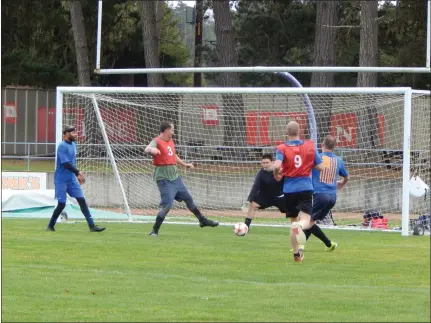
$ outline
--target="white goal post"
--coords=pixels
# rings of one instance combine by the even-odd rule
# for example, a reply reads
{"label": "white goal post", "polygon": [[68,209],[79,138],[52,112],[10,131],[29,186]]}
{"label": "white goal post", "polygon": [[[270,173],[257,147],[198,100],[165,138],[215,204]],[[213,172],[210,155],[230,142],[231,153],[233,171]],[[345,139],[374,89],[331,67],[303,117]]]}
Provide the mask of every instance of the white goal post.
{"label": "white goal post", "polygon": [[[132,220],[133,215],[156,215],[160,197],[152,176],[151,157],[144,154],[144,149],[152,138],[158,135],[159,123],[170,120],[175,126],[175,140],[180,157],[197,165],[195,170],[180,170],[186,185],[203,213],[211,215],[237,215],[246,200],[263,153],[274,153],[274,147],[285,140],[285,125],[290,120],[297,120],[302,128],[301,138],[318,138],[318,148],[325,134],[335,134],[338,142],[336,153],[342,157],[351,174],[351,179],[345,189],[341,190],[334,212],[361,217],[367,211],[371,209],[398,216],[402,223],[402,235],[409,235],[409,215],[429,213],[429,200],[411,197],[409,191],[411,175],[418,176],[430,186],[430,91],[417,91],[407,87],[391,88],[171,88],[106,87],[58,87],[56,102],[56,144],[61,142],[63,124],[74,124],[78,133],[78,168],[85,172],[88,180],[83,189],[90,206],[119,211]],[[182,204],[176,203],[172,214],[183,215],[185,211]],[[305,104],[304,96],[308,96],[312,106],[311,111]]]}

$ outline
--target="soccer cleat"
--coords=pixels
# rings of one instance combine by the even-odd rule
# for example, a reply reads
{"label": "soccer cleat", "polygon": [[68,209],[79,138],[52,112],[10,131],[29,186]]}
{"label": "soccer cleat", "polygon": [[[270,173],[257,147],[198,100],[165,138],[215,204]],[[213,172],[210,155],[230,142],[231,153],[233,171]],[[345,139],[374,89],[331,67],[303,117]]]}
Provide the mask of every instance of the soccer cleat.
{"label": "soccer cleat", "polygon": [[51,226],[48,225],[46,229],[46,231],[54,231],[55,233],[55,228]]}
{"label": "soccer cleat", "polygon": [[149,236],[158,236],[158,230],[152,229],[152,230],[149,234]]}
{"label": "soccer cleat", "polygon": [[331,246],[326,248],[325,252],[326,251],[327,252],[331,252],[338,247],[338,244],[336,242],[332,242],[331,240]]}
{"label": "soccer cleat", "polygon": [[101,232],[105,230],[106,229],[101,227],[95,226],[91,228],[90,231],[91,232]]}
{"label": "soccer cleat", "polygon": [[291,229],[294,233],[296,238],[299,245],[305,245],[305,244],[307,240],[305,235],[299,222],[293,222],[291,225]]}
{"label": "soccer cleat", "polygon": [[299,252],[300,256],[296,256],[294,253],[294,261],[298,263],[302,263],[302,261],[304,258],[304,252],[300,250]]}
{"label": "soccer cleat", "polygon": [[[305,248],[305,246],[303,245],[299,245],[299,251],[300,251],[304,252]],[[291,252],[295,251],[292,249],[294,248],[290,249],[290,253]]]}
{"label": "soccer cleat", "polygon": [[209,226],[210,227],[215,227],[219,225],[219,223],[215,221],[208,219],[205,217],[203,217],[199,222],[199,224],[201,228]]}

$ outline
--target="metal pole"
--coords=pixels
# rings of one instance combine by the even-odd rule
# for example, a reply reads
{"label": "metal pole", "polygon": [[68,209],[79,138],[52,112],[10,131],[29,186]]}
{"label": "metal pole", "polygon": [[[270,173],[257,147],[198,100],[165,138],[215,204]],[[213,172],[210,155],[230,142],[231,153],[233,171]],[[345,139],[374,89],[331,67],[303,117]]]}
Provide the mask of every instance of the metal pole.
{"label": "metal pole", "polygon": [[409,236],[409,198],[410,200],[409,192],[410,170],[410,153],[411,123],[412,93],[409,89],[404,95],[404,116],[403,149],[403,154],[402,191],[402,236]]}
{"label": "metal pole", "polygon": [[96,69],[100,69],[101,55],[101,43],[102,23],[102,0],[99,0],[98,3],[98,14],[97,33],[97,38],[96,57]]}
{"label": "metal pole", "polygon": [[98,103],[94,94],[93,93],[92,98],[94,109],[100,128],[106,147],[111,164],[122,194],[125,206],[125,209],[130,223],[133,221],[130,208],[128,202],[125,192],[116,163],[106,131],[99,108]]}
{"label": "metal pole", "polygon": [[[409,87],[312,87],[306,88],[278,87],[271,87],[259,88],[247,87],[243,88],[239,87],[203,87],[199,88],[187,87],[58,87],[57,90],[63,93],[73,93],[76,95],[83,93],[117,93],[115,94],[126,93],[153,94],[399,94],[403,95],[408,90],[412,89]],[[128,100],[122,102],[129,104]]]}
{"label": "metal pole", "polygon": [[427,41],[426,48],[426,66],[429,70],[431,66],[430,62],[431,58],[430,59],[431,53],[431,7],[431,0],[428,0],[427,3],[427,32],[426,43]]}
{"label": "metal pole", "polygon": [[63,93],[60,88],[57,87],[56,96],[56,117],[55,115],[56,121],[56,140],[55,153],[57,158],[57,151],[58,145],[62,142],[63,138],[62,131],[63,123],[62,125],[63,109]]}
{"label": "metal pole", "polygon": [[226,72],[235,73],[257,73],[294,72],[306,72],[310,73],[317,72],[329,72],[356,73],[360,72],[365,73],[429,73],[430,69],[427,67],[348,67],[325,67],[303,66],[283,67],[279,66],[273,67],[265,67],[257,66],[255,67],[199,67],[177,68],[137,68],[115,69],[96,69],[94,73],[103,75],[110,74],[144,74],[195,73],[222,73]]}
{"label": "metal pole", "polygon": [[30,169],[30,144],[27,144],[25,145],[27,149],[27,171],[31,170]]}

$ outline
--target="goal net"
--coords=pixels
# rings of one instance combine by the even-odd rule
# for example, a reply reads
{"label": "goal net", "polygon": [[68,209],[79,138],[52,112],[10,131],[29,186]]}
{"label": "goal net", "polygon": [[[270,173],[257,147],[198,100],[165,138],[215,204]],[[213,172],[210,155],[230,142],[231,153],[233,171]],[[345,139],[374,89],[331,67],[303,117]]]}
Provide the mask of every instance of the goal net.
{"label": "goal net", "polygon": [[[195,164],[195,170],[178,169],[196,204],[207,215],[245,216],[241,210],[246,201],[256,173],[260,167],[260,159],[263,153],[275,153],[274,147],[286,140],[286,123],[295,119],[301,126],[301,139],[317,138],[319,150],[325,134],[333,134],[337,139],[336,153],[343,159],[350,173],[351,180],[339,193],[337,203],[333,211],[334,218],[361,225],[367,211],[374,210],[388,218],[391,225],[401,224],[403,180],[403,146],[405,98],[402,91],[378,89],[337,89],[312,90],[287,88],[283,89],[203,89],[95,88],[71,88],[61,93],[61,124],[75,124],[78,134],[78,168],[86,173],[87,181],[83,188],[90,206],[138,215],[156,215],[160,199],[156,183],[152,180],[153,166],[151,157],[144,153],[145,146],[157,135],[161,121],[171,121],[175,126],[175,142],[178,155],[184,160]],[[410,172],[430,186],[430,97],[426,93],[413,93],[411,101]],[[410,217],[429,213],[429,197],[410,197]],[[183,203],[175,203],[170,215],[190,215]],[[276,210],[268,210],[263,216],[281,216]]]}

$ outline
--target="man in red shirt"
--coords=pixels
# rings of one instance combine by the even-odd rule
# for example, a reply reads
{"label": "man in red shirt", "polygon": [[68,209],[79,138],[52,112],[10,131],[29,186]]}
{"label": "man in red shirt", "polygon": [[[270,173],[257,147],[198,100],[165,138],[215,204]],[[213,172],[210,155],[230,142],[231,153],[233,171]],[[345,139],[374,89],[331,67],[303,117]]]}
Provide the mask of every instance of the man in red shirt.
{"label": "man in red shirt", "polygon": [[321,157],[317,152],[313,141],[309,140],[301,140],[299,134],[299,124],[294,121],[290,121],[287,126],[288,141],[278,146],[277,145],[276,158],[274,166],[274,172],[276,179],[280,180],[284,178],[283,192],[285,200],[286,216],[290,218],[292,223],[290,234],[291,241],[294,253],[294,260],[297,262],[302,262],[303,256],[303,249],[300,253],[299,244],[303,245],[306,241],[306,237],[303,230],[309,229],[313,205],[312,203],[313,189],[311,173],[313,168],[320,170],[324,170]]}
{"label": "man in red shirt", "polygon": [[181,178],[178,174],[176,165],[178,163],[183,166],[191,169],[195,168],[192,163],[186,163],[176,154],[175,145],[172,139],[174,132],[174,125],[169,122],[163,122],[160,126],[160,135],[154,138],[145,149],[145,153],[153,155],[153,163],[155,166],[154,176],[153,177],[156,182],[160,192],[161,197],[160,210],[156,217],[156,221],[149,235],[157,236],[159,229],[170,209],[172,208],[174,200],[179,202],[184,201],[189,209],[198,219],[201,227],[209,226],[216,227],[219,223],[206,218],[201,213],[199,209],[195,205],[192,197],[183,183]]}

